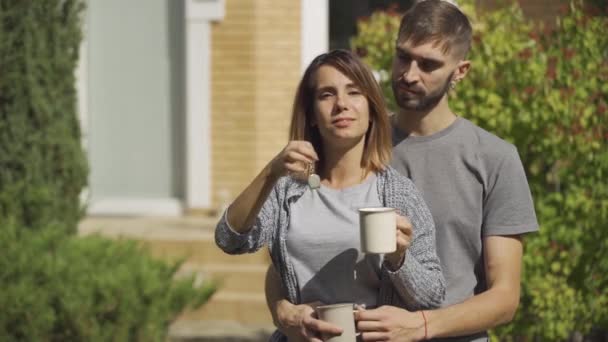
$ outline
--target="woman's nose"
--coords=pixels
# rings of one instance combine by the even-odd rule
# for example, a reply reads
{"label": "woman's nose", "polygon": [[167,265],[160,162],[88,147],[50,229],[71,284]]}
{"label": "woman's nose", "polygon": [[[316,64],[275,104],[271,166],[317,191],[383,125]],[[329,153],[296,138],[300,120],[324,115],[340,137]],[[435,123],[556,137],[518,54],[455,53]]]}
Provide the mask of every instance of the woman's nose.
{"label": "woman's nose", "polygon": [[344,110],[348,109],[348,105],[347,103],[348,101],[345,96],[341,95],[338,95],[336,99],[336,109],[340,112],[344,111]]}

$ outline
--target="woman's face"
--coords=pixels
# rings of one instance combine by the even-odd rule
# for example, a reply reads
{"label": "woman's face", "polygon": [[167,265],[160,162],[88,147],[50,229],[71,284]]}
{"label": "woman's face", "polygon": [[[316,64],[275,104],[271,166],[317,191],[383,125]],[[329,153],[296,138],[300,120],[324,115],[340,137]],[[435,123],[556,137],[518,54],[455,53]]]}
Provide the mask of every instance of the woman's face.
{"label": "woman's face", "polygon": [[323,65],[317,70],[313,80],[315,84],[314,113],[314,124],[319,128],[320,134],[324,142],[334,145],[351,146],[361,141],[365,136],[370,124],[369,105],[366,97],[352,80],[330,65]]}

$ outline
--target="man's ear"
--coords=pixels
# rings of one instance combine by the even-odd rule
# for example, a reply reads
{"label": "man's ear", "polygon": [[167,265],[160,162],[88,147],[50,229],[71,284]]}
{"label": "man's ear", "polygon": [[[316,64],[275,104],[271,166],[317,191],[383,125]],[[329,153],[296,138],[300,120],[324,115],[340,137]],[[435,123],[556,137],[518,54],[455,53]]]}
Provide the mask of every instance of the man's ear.
{"label": "man's ear", "polygon": [[460,60],[462,61],[458,62],[457,66],[454,72],[453,81],[455,82],[459,82],[463,79],[464,79],[471,67],[471,62],[468,60]]}

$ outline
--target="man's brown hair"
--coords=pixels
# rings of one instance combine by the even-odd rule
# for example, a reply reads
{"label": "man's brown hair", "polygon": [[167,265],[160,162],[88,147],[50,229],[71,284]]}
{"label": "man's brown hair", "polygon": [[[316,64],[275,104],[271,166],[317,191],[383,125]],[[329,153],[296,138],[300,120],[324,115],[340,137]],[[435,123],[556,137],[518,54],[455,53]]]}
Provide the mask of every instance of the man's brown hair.
{"label": "man's brown hair", "polygon": [[327,65],[333,67],[351,80],[368,100],[370,124],[365,137],[365,145],[360,166],[368,172],[377,172],[383,170],[389,164],[391,153],[391,136],[389,119],[381,89],[369,68],[352,52],[345,50],[334,50],[320,55],[313,60],[304,73],[297,90],[293,106],[290,130],[290,140],[305,140],[311,142],[320,159],[318,167],[320,169],[324,161],[323,144],[318,127],[313,125],[314,119],[314,106],[316,87],[314,81],[317,70],[322,66]]}
{"label": "man's brown hair", "polygon": [[454,5],[444,0],[425,0],[417,3],[405,13],[401,21],[397,41],[397,43],[404,42],[411,42],[415,46],[433,42],[435,46],[441,46],[443,52],[447,54],[453,51],[457,55],[461,58],[465,58],[471,46],[472,34],[472,27],[467,17]]}

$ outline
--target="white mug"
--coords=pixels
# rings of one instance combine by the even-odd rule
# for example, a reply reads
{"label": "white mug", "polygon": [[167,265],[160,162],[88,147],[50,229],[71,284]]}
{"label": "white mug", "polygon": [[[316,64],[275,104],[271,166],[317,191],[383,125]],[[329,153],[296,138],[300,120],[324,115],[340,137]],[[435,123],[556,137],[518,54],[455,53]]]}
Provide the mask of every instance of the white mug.
{"label": "white mug", "polygon": [[318,318],[323,321],[328,322],[343,329],[342,335],[337,336],[322,336],[324,341],[331,342],[352,342],[356,341],[356,333],[354,315],[354,307],[352,303],[344,303],[340,304],[324,305],[316,307],[316,310]]}
{"label": "white mug", "polygon": [[372,253],[376,254],[387,253],[391,253],[396,251],[396,212],[394,208],[380,207],[372,207],[368,208],[363,208],[359,209],[360,230],[361,251],[365,253]]}

